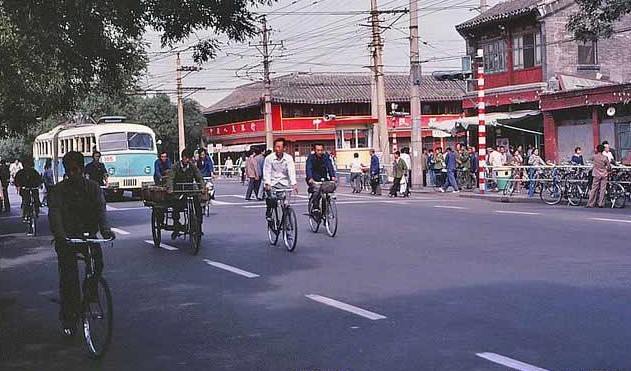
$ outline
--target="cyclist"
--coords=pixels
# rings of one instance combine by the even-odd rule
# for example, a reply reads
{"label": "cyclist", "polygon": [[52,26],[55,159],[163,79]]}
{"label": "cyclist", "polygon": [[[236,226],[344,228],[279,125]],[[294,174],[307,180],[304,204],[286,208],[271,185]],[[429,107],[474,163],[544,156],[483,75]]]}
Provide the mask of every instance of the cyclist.
{"label": "cyclist", "polygon": [[28,208],[27,201],[30,198],[28,192],[31,192],[31,196],[33,197],[33,206],[37,214],[40,206],[39,193],[30,190],[26,190],[22,188],[39,188],[43,182],[41,175],[32,167],[34,166],[32,158],[26,158],[23,162],[24,168],[17,172],[14,178],[14,185],[16,186],[18,193],[22,198],[22,202],[21,206],[22,212],[22,218],[26,220]]}
{"label": "cyclist", "polygon": [[[198,189],[202,189],[204,183],[200,172],[193,160],[193,150],[185,148],[181,154],[181,160],[175,164],[173,166],[170,172],[168,173],[166,183],[167,192],[170,193],[183,190],[183,184],[197,184]],[[185,200],[174,199],[173,202],[173,218],[175,230],[172,235],[177,236],[178,232],[183,230],[183,227],[179,220],[180,218],[180,212],[185,208]],[[199,216],[200,223],[202,222],[201,217],[201,207],[199,202],[195,202],[196,211]]]}
{"label": "cyclist", "polygon": [[279,138],[274,141],[274,152],[265,158],[263,170],[263,177],[266,194],[266,218],[268,222],[272,220],[272,211],[277,207],[277,200],[273,195],[274,191],[286,189],[292,187],[294,192],[298,193],[295,164],[293,159],[290,154],[285,153],[285,138]]}
{"label": "cyclist", "polygon": [[155,185],[161,185],[165,176],[166,178],[167,173],[171,170],[172,166],[171,162],[166,151],[160,151],[158,159],[155,160],[154,165],[154,172],[153,176]]}
{"label": "cyclist", "polygon": [[[60,319],[62,323],[62,334],[67,337],[74,335],[80,309],[80,288],[76,252],[69,247],[66,241],[70,238],[84,238],[86,233],[93,239],[99,230],[104,239],[112,239],[116,237],[111,230],[105,214],[106,208],[103,193],[97,183],[84,177],[84,156],[79,152],[71,151],[66,153],[62,160],[65,171],[67,177],[53,188],[49,196],[49,224],[54,237],[55,248],[58,258],[60,298],[61,302]],[[96,244],[95,249],[95,271],[99,273],[104,269],[101,248]]]}
{"label": "cyclist", "polygon": [[85,166],[85,173],[88,177],[90,179],[96,182],[100,186],[106,185],[108,173],[104,164],[100,161],[101,157],[101,153],[98,151],[94,151],[92,157],[93,161]]}
{"label": "cyclist", "polygon": [[[321,196],[320,187],[314,183],[324,180],[327,181],[336,181],[336,174],[331,157],[324,150],[324,146],[320,142],[313,145],[313,153],[308,156],[306,163],[306,181],[309,187],[308,191],[311,195],[309,209],[316,213],[319,212],[320,200]],[[359,165],[361,171],[362,166],[360,161]],[[357,159],[359,157],[357,153]]]}

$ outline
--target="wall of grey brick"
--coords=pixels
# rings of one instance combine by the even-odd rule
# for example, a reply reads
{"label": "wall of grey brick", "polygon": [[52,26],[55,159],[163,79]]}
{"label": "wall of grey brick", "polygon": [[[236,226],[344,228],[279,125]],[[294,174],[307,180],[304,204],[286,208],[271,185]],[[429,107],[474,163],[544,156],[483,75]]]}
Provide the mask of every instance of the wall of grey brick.
{"label": "wall of grey brick", "polygon": [[[562,0],[553,4],[557,10],[569,1],[573,5],[544,17],[542,29],[545,38],[544,42],[546,46],[545,54],[547,61],[545,73],[546,80],[558,73],[589,78],[596,78],[596,74],[599,72],[612,81],[619,82],[631,82],[631,31],[614,34],[612,38],[598,41],[598,57],[600,70],[592,71],[582,71],[578,69],[578,45],[576,41],[560,42],[555,41],[566,40],[570,37],[566,28],[568,17],[576,11],[577,4],[572,0]],[[631,27],[631,15],[625,17],[615,25],[616,29]]]}

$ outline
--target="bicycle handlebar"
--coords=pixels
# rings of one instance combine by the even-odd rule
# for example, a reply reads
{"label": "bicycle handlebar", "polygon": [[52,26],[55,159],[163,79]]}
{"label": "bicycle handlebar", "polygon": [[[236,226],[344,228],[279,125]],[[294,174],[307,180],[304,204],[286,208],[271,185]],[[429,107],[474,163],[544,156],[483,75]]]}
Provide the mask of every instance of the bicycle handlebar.
{"label": "bicycle handlebar", "polygon": [[74,244],[91,243],[105,243],[114,241],[114,238],[106,239],[101,239],[81,238],[68,238],[67,237],[66,242]]}

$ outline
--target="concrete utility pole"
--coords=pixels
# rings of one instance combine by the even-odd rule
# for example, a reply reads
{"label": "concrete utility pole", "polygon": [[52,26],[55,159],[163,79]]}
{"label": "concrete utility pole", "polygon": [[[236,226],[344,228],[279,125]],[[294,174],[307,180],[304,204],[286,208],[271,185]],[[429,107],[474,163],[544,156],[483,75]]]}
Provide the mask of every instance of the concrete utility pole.
{"label": "concrete utility pole", "polygon": [[483,49],[478,49],[475,60],[477,64],[477,79],[478,101],[478,118],[479,122],[478,129],[478,147],[479,152],[478,156],[479,162],[479,192],[484,195],[485,189],[485,178],[486,156],[486,138],[485,115],[485,88],[484,65],[484,56]]}
{"label": "concrete utility pole", "polygon": [[282,47],[284,43],[274,43],[270,41],[269,35],[272,29],[268,28],[266,17],[262,15],[261,20],[262,24],[261,35],[261,42],[258,44],[250,44],[250,46],[255,46],[263,58],[263,71],[264,93],[264,113],[265,125],[266,145],[269,150],[273,147],[273,127],[272,123],[271,86],[270,58],[276,47]]}
{"label": "concrete utility pole", "polygon": [[180,53],[177,53],[176,64],[177,95],[177,104],[178,126],[178,135],[179,151],[178,156],[186,148],[185,138],[184,120],[183,103],[182,75],[182,70],[181,66]]}
{"label": "concrete utility pole", "polygon": [[371,0],[371,15],[372,41],[371,45],[373,56],[373,70],[376,88],[376,95],[377,117],[378,121],[377,125],[377,131],[373,137],[377,139],[374,146],[377,147],[382,154],[381,163],[384,165],[390,165],[390,151],[388,130],[387,123],[386,100],[385,91],[385,83],[383,69],[383,42],[381,37],[379,13],[377,0]]}
{"label": "concrete utility pole", "polygon": [[421,187],[423,183],[423,174],[422,167],[427,165],[422,165],[422,138],[421,115],[420,89],[421,79],[421,69],[419,45],[418,6],[418,0],[410,0],[410,111],[412,122],[411,143],[412,157],[412,176],[411,185]]}

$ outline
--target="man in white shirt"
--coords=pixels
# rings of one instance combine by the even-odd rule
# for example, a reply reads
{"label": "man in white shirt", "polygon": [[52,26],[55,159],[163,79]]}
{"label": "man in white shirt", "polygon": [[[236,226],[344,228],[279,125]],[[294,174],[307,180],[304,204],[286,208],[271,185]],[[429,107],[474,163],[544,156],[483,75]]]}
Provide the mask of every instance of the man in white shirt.
{"label": "man in white shirt", "polygon": [[275,191],[293,188],[294,192],[298,193],[295,164],[293,159],[290,154],[285,153],[285,139],[279,138],[274,141],[274,152],[265,158],[263,172],[263,177],[265,189],[267,194],[266,201],[267,208],[266,211],[266,219],[271,222],[271,214],[273,209],[276,208],[277,202],[275,195]]}
{"label": "man in white shirt", "polygon": [[409,153],[410,150],[409,147],[404,147],[401,151],[400,157],[405,163],[408,170],[407,171],[405,178],[405,185],[406,185],[404,194],[409,196],[409,191],[411,184],[412,174],[412,170],[411,157]]}
{"label": "man in white shirt", "polygon": [[601,152],[610,160],[608,161],[612,164],[615,164],[615,157],[612,151],[608,142],[609,141],[605,141],[602,143],[604,147],[604,152]]}
{"label": "man in white shirt", "polygon": [[354,153],[354,157],[351,162],[350,169],[350,181],[353,189],[353,193],[361,193],[361,179],[363,170],[365,167],[361,162],[359,157],[359,153]]}
{"label": "man in white shirt", "polygon": [[504,165],[503,162],[503,158],[502,154],[498,151],[493,150],[493,148],[488,148],[489,154],[489,166],[492,167],[500,167]]}

